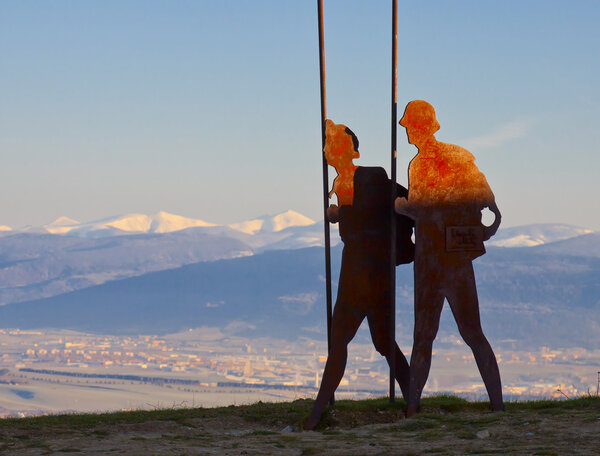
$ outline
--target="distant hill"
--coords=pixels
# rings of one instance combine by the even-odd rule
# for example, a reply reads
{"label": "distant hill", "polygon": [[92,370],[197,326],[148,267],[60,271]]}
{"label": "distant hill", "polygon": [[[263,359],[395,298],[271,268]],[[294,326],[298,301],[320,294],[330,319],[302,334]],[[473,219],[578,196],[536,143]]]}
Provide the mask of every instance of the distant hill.
{"label": "distant hill", "polygon": [[500,247],[530,247],[542,245],[579,236],[593,232],[592,230],[575,226],[563,224],[534,224],[500,229],[494,237],[486,245]]}
{"label": "distant hill", "polygon": [[[188,264],[251,255],[265,250],[301,248],[323,244],[323,224],[314,222],[292,210],[273,216],[267,216],[242,224],[240,229],[208,223],[164,213],[148,216],[141,214],[109,218],[99,222],[85,224],[63,217],[41,228],[5,232],[0,238],[0,305],[57,295],[118,279],[140,275],[148,272],[175,268]],[[332,230],[332,244],[339,242],[335,226]]]}
{"label": "distant hill", "polygon": [[600,233],[592,233],[556,242],[535,247],[536,251],[541,253],[556,254],[575,256],[595,257],[600,259]]}
{"label": "distant hill", "polygon": [[151,234],[92,239],[46,234],[16,234],[0,238],[0,300],[2,304],[56,295],[121,278],[139,275],[152,271],[175,268],[185,264],[250,255],[255,251],[241,240],[219,235],[213,235],[186,230],[181,232],[162,234]]}
{"label": "distant hill", "polygon": [[[216,326],[228,332],[254,337],[264,335],[294,339],[303,335],[314,336],[324,331],[324,269],[322,247],[293,250],[272,251],[248,257],[194,264],[108,283],[45,299],[0,307],[1,326],[23,328],[54,327],[104,333],[168,333],[197,326]],[[600,348],[600,258],[547,252],[540,248],[491,248],[487,254],[475,261],[483,324],[487,335],[493,340],[514,340],[524,346],[579,346],[591,348]],[[399,334],[412,334],[413,273],[411,265],[397,268],[397,303]],[[333,277],[337,280],[341,250],[340,246],[333,249]],[[451,318],[443,318],[441,331],[454,330],[455,325]],[[591,236],[588,246],[591,251],[599,247],[600,238]],[[568,244],[577,245],[583,241],[578,237],[562,242],[562,248],[568,249]]]}
{"label": "distant hill", "polygon": [[[272,250],[290,250],[323,245],[323,221],[315,222],[295,211],[286,211],[279,214],[265,216],[231,225],[219,225],[162,212],[153,215],[133,214],[108,218],[100,221],[85,223],[62,217],[43,227],[0,232],[0,305],[29,301],[56,296],[121,279],[138,276],[151,272],[175,269],[185,265],[253,255]],[[580,234],[591,230],[567,225],[543,224],[501,229],[487,246],[502,245],[519,249],[518,245],[532,246],[533,252],[573,256],[600,256],[599,233]],[[336,224],[331,226],[332,246],[340,242]],[[216,277],[216,283],[224,279]]]}

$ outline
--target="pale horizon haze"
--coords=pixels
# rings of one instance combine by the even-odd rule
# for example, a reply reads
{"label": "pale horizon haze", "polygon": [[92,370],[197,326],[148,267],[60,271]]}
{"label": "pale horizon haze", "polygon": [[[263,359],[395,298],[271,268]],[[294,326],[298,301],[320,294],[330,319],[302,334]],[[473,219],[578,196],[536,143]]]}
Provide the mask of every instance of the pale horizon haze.
{"label": "pale horizon haze", "polygon": [[[64,215],[84,222],[120,214],[168,212],[222,225],[293,209],[315,220],[322,220],[321,145],[316,1],[93,1],[89,2],[4,0],[0,4],[0,224],[16,228],[26,225],[42,226]],[[600,231],[600,214],[597,199],[600,194],[600,63],[598,58],[600,1],[461,1],[399,2],[398,119],[408,101],[422,98],[434,104],[441,126],[437,139],[469,148],[489,181],[503,215],[503,227],[536,223],[565,223]],[[390,167],[391,1],[324,0],[328,117],[353,129],[360,141],[360,165]],[[398,182],[407,185],[407,165],[417,150],[407,143],[404,129],[398,126]]]}

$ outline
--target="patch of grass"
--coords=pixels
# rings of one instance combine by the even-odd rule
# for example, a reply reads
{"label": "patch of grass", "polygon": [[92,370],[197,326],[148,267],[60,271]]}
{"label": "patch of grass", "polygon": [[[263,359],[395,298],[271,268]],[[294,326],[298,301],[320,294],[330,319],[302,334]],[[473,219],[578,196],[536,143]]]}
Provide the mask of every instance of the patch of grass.
{"label": "patch of grass", "polygon": [[424,432],[419,435],[418,434],[417,440],[424,442],[435,441],[439,440],[440,436],[440,432],[436,431],[429,430]]}
{"label": "patch of grass", "polygon": [[[454,396],[441,395],[423,398],[420,415],[408,420],[404,419],[404,400],[399,400],[392,405],[387,398],[360,400],[338,400],[334,407],[328,408],[318,428],[323,431],[346,429],[367,424],[388,423],[395,425],[375,432],[415,431],[433,429],[442,423],[450,430],[463,426],[482,427],[502,420],[509,415],[515,424],[523,425],[525,421],[533,422],[525,416],[533,411],[538,417],[572,413],[600,415],[600,397],[588,396],[570,400],[559,400],[512,402],[506,404],[506,413],[489,413],[489,402],[470,402]],[[29,418],[12,418],[0,419],[0,434],[11,435],[11,439],[25,440],[37,432],[55,435],[91,432],[99,438],[110,435],[103,427],[122,424],[136,424],[154,421],[169,421],[195,428],[210,419],[232,418],[236,417],[268,428],[281,429],[289,425],[297,426],[311,411],[314,401],[304,399],[291,402],[273,403],[258,402],[252,405],[211,408],[173,409],[92,414],[76,414],[52,415]],[[477,412],[477,417],[464,417],[461,412]]]}
{"label": "patch of grass", "polygon": [[42,448],[50,451],[50,447],[46,441],[40,439],[36,439],[25,444],[25,448]]}
{"label": "patch of grass", "polygon": [[439,447],[437,448],[429,448],[427,451],[428,454],[452,454],[447,448],[443,447]]}
{"label": "patch of grass", "polygon": [[362,412],[373,412],[390,410],[403,411],[406,405],[405,400],[398,400],[394,403],[390,403],[389,399],[385,397],[380,398],[359,400],[337,400],[334,407],[340,410]]}
{"label": "patch of grass", "polygon": [[161,438],[164,439],[172,441],[180,441],[193,440],[194,438],[193,436],[183,435],[171,435],[163,434]]}
{"label": "patch of grass", "polygon": [[[465,427],[487,427],[504,419],[506,415],[502,413],[495,413],[487,412],[489,413],[484,413],[476,417],[470,416],[465,416],[461,414],[447,414],[435,416],[430,414],[422,416],[422,420],[426,418],[441,425],[442,421],[449,431]],[[519,419],[513,419],[513,420],[516,425]]]}
{"label": "patch of grass", "polygon": [[476,448],[477,449],[472,449],[466,450],[465,454],[474,454],[478,455],[485,454],[499,454],[499,451],[494,449]]}
{"label": "patch of grass", "polygon": [[421,412],[424,413],[452,413],[461,412],[482,411],[489,410],[489,403],[485,402],[471,402],[459,397],[450,395],[436,395],[421,399]]}
{"label": "patch of grass", "polygon": [[292,435],[283,435],[279,438],[283,441],[286,442],[293,442],[298,440],[298,436]]}
{"label": "patch of grass", "polygon": [[434,421],[418,417],[417,418],[406,420],[396,426],[396,430],[401,432],[406,431],[411,432],[435,428],[439,427],[439,423]]}
{"label": "patch of grass", "polygon": [[251,432],[248,435],[262,436],[267,435],[271,435],[278,434],[277,432],[266,430],[255,430]]}
{"label": "patch of grass", "polygon": [[545,407],[538,409],[534,409],[536,413],[544,415],[548,415],[553,416],[563,415],[569,413],[569,410],[561,408],[549,408]]}
{"label": "patch of grass", "polygon": [[506,410],[533,410],[537,411],[545,409],[579,410],[592,409],[600,410],[600,396],[586,395],[575,399],[563,400],[544,400],[534,401],[510,402],[506,404]]}
{"label": "patch of grass", "polygon": [[556,450],[550,449],[537,449],[533,454],[533,455],[548,456],[557,456],[560,454],[555,451]]}
{"label": "patch of grass", "polygon": [[388,427],[384,427],[378,428],[373,431],[374,434],[386,433],[397,432],[399,428],[398,426],[390,426]]}
{"label": "patch of grass", "polygon": [[457,431],[456,436],[461,439],[472,440],[476,439],[476,434],[474,431],[466,430],[462,430],[458,432]]}

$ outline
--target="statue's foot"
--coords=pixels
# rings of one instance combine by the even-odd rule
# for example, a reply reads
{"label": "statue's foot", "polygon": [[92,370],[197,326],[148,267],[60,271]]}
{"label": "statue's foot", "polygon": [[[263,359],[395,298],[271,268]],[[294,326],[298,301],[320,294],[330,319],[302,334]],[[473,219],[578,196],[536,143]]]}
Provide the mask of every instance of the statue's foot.
{"label": "statue's foot", "polygon": [[409,418],[413,416],[418,413],[419,409],[418,411],[419,407],[417,406],[409,406],[406,411],[406,418]]}
{"label": "statue's foot", "polygon": [[316,428],[319,423],[320,420],[321,422],[321,415],[319,414],[315,414],[314,412],[310,414],[310,415],[304,424],[303,429],[306,431],[311,431],[315,428]]}
{"label": "statue's foot", "polygon": [[303,429],[308,431],[312,430],[316,429],[315,428],[318,424],[320,420],[320,417],[316,417],[316,418],[311,415],[304,424]]}
{"label": "statue's foot", "polygon": [[492,411],[497,412],[504,411],[505,409],[504,404],[502,403],[498,404],[492,404]]}

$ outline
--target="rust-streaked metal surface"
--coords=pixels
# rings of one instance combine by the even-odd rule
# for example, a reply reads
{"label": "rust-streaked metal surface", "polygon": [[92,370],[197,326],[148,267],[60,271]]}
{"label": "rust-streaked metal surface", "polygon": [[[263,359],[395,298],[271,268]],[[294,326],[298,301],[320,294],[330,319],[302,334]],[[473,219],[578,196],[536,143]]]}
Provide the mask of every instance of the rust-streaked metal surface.
{"label": "rust-streaked metal surface", "polygon": [[[494,235],[500,223],[501,215],[487,181],[475,164],[475,157],[464,148],[438,141],[434,135],[440,128],[433,106],[420,99],[409,103],[400,122],[406,129],[408,142],[418,147],[418,153],[409,164],[409,198],[398,198],[395,204],[396,212],[409,216],[415,221],[415,317],[414,338],[410,368],[410,383],[407,408],[407,417],[418,411],[421,395],[429,373],[432,353],[432,345],[438,330],[440,316],[444,300],[448,301],[462,337],[472,351],[489,396],[493,410],[503,410],[503,404],[500,375],[495,355],[481,328],[478,298],[472,260],[485,253],[483,242]],[[494,223],[488,228],[481,223],[482,210],[487,207],[495,214]]]}

